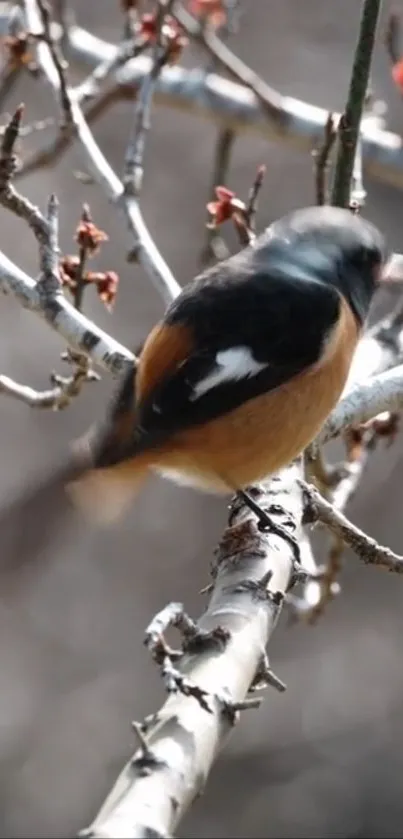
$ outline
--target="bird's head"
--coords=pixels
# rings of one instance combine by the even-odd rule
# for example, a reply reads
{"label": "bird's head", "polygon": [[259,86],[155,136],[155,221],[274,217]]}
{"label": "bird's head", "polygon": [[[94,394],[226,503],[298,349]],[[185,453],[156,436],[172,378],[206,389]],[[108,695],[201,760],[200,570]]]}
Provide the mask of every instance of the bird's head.
{"label": "bird's head", "polygon": [[360,325],[365,321],[375,292],[383,279],[383,270],[390,256],[384,236],[375,225],[358,215],[353,214],[350,210],[329,206],[315,206],[295,211],[276,222],[269,228],[268,233],[273,243],[276,241],[284,243],[291,257],[319,280],[334,285],[346,299]]}

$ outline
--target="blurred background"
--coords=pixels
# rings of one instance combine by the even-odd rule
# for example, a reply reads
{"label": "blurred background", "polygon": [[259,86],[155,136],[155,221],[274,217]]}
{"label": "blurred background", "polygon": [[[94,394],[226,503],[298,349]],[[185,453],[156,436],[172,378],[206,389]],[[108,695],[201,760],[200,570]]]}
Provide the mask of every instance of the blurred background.
{"label": "blurred background", "polygon": [[[204,608],[198,591],[208,582],[209,561],[226,521],[226,504],[154,479],[117,532],[99,534],[85,529],[62,532],[50,547],[48,566],[0,599],[0,837],[70,837],[91,821],[133,747],[130,722],[156,710],[164,698],[159,678],[142,645],[143,631],[152,615],[170,599],[183,600],[194,617]],[[285,696],[268,691],[262,710],[245,715],[214,769],[205,792],[180,827],[179,835],[194,837],[403,837],[403,581],[369,568],[347,555],[342,593],[315,628],[288,627],[284,616],[269,646],[273,667],[289,686]],[[243,0],[242,25],[230,44],[268,82],[281,91],[331,109],[343,108],[359,20],[360,0]],[[216,131],[212,124],[181,112],[158,108],[147,144],[143,210],[151,231],[179,281],[185,284],[199,268]],[[163,304],[140,268],[126,264],[128,242],[124,224],[95,185],[82,184],[72,174],[84,164],[78,148],[74,146],[56,168],[41,171],[19,183],[30,199],[44,207],[49,192],[56,192],[61,202],[61,249],[74,254],[73,234],[84,201],[89,202],[95,220],[109,235],[98,265],[119,272],[122,284],[111,316],[89,291],[85,311],[126,345],[135,347],[161,314]],[[55,461],[68,443],[98,415],[114,385],[107,375],[100,384],[90,385],[65,413],[37,412],[6,398],[1,401],[2,439],[0,493],[3,501]],[[258,164],[266,163],[267,175],[260,203],[259,227],[286,211],[314,201],[311,157],[246,136],[237,141],[229,185],[245,196]],[[0,310],[1,372],[39,388],[47,387],[50,369],[64,370],[58,356],[65,346],[37,317],[22,310],[12,298],[3,298]],[[402,435],[389,450],[380,444],[349,515],[378,540],[403,551]],[[368,180],[367,215],[381,226],[395,249],[403,250],[401,193]],[[372,76],[375,95],[388,103],[389,127],[399,133],[403,127],[403,103],[393,85],[381,35],[392,4],[385,2]],[[94,126],[97,140],[119,174],[131,118],[131,105],[119,103]],[[1,209],[0,247],[32,275],[37,271],[37,250],[29,230]],[[78,20],[109,41],[121,37],[121,20],[118,0],[75,1]],[[28,123],[55,112],[48,91],[26,77],[5,104],[8,112],[24,99]],[[43,139],[33,136],[22,143],[25,153]],[[189,64],[196,56],[189,50],[184,59]]]}

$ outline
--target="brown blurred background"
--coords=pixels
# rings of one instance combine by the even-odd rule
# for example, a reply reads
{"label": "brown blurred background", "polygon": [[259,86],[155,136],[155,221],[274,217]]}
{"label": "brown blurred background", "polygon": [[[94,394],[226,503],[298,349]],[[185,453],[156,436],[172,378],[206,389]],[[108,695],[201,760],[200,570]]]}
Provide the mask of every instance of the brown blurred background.
{"label": "brown blurred background", "polygon": [[[198,616],[204,605],[198,591],[207,582],[210,557],[226,520],[225,503],[154,480],[119,530],[104,535],[82,530],[63,532],[49,550],[53,561],[18,591],[0,599],[0,837],[70,837],[91,820],[133,746],[129,722],[155,710],[164,698],[160,681],[142,646],[143,631],[152,614],[172,598],[184,601],[191,614]],[[317,837],[403,837],[403,581],[361,566],[350,556],[343,577],[343,593],[316,628],[288,628],[284,618],[269,647],[274,668],[289,686],[285,696],[268,692],[261,711],[245,714],[211,775],[207,789],[179,829],[182,836]],[[360,0],[243,0],[243,18],[232,45],[272,86],[330,109],[343,107],[359,18]],[[143,207],[150,229],[181,284],[198,269],[215,132],[211,123],[161,108],[155,114],[147,147]],[[61,249],[74,251],[72,238],[83,201],[89,201],[95,220],[110,236],[99,263],[120,273],[121,285],[114,314],[109,316],[89,293],[85,310],[126,345],[136,346],[161,313],[162,304],[142,270],[125,263],[128,241],[124,224],[96,186],[79,184],[71,172],[84,166],[78,147],[74,147],[56,169],[45,170],[20,184],[31,199],[43,207],[49,192],[56,191],[61,203]],[[2,499],[52,463],[70,439],[83,430],[102,407],[114,383],[106,376],[101,384],[89,386],[69,410],[61,414],[36,412],[12,400],[2,400]],[[230,185],[245,195],[258,163],[266,162],[267,172],[259,219],[261,228],[282,212],[313,201],[312,165],[309,157],[246,136],[236,143]],[[377,539],[403,550],[402,437],[390,450],[378,450],[349,515]],[[1,371],[39,388],[47,386],[50,369],[62,366],[57,357],[64,344],[11,298],[1,300]],[[393,247],[402,250],[402,195],[390,188],[369,182],[367,214],[385,230]],[[120,173],[132,108],[120,103],[96,124],[96,136],[112,164]],[[31,274],[37,271],[37,254],[32,235],[2,209],[0,247]],[[79,21],[111,41],[122,31],[117,0],[75,1]],[[399,132],[403,126],[403,105],[390,80],[389,67],[380,38],[373,66],[374,94],[388,102],[390,127]],[[50,94],[28,78],[6,104],[8,111],[24,98],[28,122],[49,114]],[[38,140],[23,141],[27,152]],[[385,1],[382,26],[391,6]]]}

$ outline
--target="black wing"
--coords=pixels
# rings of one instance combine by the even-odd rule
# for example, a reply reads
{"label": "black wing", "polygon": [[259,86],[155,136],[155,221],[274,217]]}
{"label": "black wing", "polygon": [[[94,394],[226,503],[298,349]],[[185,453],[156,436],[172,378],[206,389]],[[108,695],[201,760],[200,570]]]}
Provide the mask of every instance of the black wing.
{"label": "black wing", "polygon": [[[189,323],[195,335],[195,351],[152,393],[144,404],[138,406],[141,429],[140,448],[147,447],[181,429],[205,422],[234,409],[247,400],[276,388],[319,360],[326,339],[337,322],[340,310],[340,297],[334,286],[293,274],[285,265],[275,271],[274,263],[269,274],[253,274],[253,295],[248,280],[247,272],[238,272],[235,281],[229,260],[225,267],[217,265],[215,275],[195,280],[172,305],[166,316],[167,324]],[[227,351],[236,349],[243,360],[249,355],[250,367],[243,365],[226,378],[219,362]],[[194,296],[196,284],[201,285]]]}

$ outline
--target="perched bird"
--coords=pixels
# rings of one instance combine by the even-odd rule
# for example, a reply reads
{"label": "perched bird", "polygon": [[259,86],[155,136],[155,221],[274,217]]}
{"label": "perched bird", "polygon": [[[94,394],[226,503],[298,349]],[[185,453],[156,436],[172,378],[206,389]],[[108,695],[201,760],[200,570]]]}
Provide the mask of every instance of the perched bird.
{"label": "perched bird", "polygon": [[[0,541],[8,520],[19,520],[28,553],[35,549],[25,517],[47,499],[59,499],[61,510],[68,500],[102,523],[113,520],[122,514],[148,475],[155,471],[174,480],[212,493],[234,493],[276,472],[293,459],[314,439],[344,389],[352,359],[388,254],[383,236],[371,223],[345,209],[326,206],[300,209],[275,222],[250,246],[198,276],[185,287],[144,341],[136,369],[127,373],[104,421],[73,445],[71,461],[0,514]],[[36,520],[37,541],[44,537],[44,509]]]}

